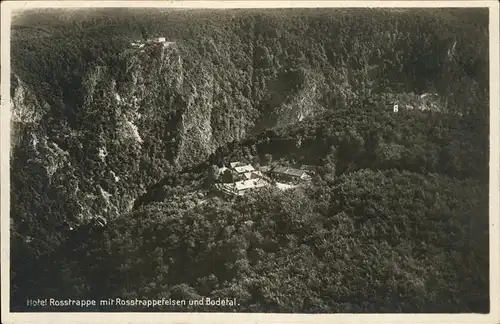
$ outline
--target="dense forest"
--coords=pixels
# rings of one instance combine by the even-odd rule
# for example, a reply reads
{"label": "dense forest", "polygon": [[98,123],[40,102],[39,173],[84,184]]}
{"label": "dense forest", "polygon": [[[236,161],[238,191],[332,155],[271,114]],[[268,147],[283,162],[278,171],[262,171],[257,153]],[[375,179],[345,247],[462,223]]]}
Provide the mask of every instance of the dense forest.
{"label": "dense forest", "polygon": [[[170,298],[174,299],[237,298],[237,306],[220,308],[203,306],[147,308],[96,307],[88,311],[141,311],[342,312],[489,312],[488,182],[489,116],[488,11],[480,9],[351,9],[207,10],[96,9],[57,11],[28,11],[13,18],[11,95],[12,113],[11,192],[11,311],[62,310],[25,307],[28,298]],[[285,191],[269,187],[235,199],[212,198],[201,205],[195,195],[208,191],[211,168],[242,160],[256,166],[295,163],[319,166],[310,183]],[[131,48],[131,41],[162,36],[171,42],[169,46],[148,46],[141,50]],[[394,103],[406,108],[393,112]]]}

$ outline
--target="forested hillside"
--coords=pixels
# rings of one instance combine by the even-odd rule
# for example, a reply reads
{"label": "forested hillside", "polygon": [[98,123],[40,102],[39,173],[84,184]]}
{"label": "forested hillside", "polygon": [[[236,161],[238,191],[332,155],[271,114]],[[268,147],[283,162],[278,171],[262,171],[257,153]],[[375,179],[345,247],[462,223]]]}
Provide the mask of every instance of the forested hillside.
{"label": "forested hillside", "polygon": [[[12,308],[23,311],[26,297],[57,297],[106,298],[110,297],[171,298],[237,297],[240,306],[225,311],[300,312],[488,312],[488,153],[489,119],[488,12],[480,9],[400,10],[337,9],[265,10],[119,10],[97,9],[88,11],[28,12],[13,19],[12,54],[11,246]],[[256,165],[284,162],[318,165],[318,172],[309,185],[285,192],[267,189],[237,200],[212,199],[203,205],[190,200],[193,194],[205,189],[207,169],[240,159]],[[132,41],[163,36],[169,45],[133,48]],[[96,215],[108,220],[103,228],[94,225]],[[393,113],[393,104],[399,104],[413,108]]]}

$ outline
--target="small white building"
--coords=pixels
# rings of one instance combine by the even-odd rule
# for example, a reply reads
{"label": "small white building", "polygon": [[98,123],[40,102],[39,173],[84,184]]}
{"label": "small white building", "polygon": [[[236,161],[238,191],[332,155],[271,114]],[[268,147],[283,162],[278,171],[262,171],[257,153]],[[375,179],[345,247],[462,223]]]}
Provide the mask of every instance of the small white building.
{"label": "small white building", "polygon": [[232,183],[224,184],[220,184],[216,187],[223,193],[228,194],[234,196],[242,196],[246,193],[252,190],[264,187],[269,185],[269,183],[262,179],[251,179],[247,180],[244,180]]}
{"label": "small white building", "polygon": [[243,174],[246,179],[258,179],[264,176],[262,174],[260,171],[254,171],[252,172],[246,172]]}
{"label": "small white building", "polygon": [[269,184],[265,181],[261,179],[253,179],[249,180],[239,181],[235,183],[235,187],[238,192],[244,192],[248,190],[253,189],[260,188],[268,185]]}
{"label": "small white building", "polygon": [[240,174],[250,172],[256,171],[255,170],[252,165],[248,164],[249,165],[238,166],[234,168],[237,173]]}
{"label": "small white building", "polygon": [[157,42],[161,43],[159,42],[165,42],[166,40],[166,38],[164,37],[158,37],[157,40]]}
{"label": "small white building", "polygon": [[393,110],[394,112],[398,112],[399,110],[399,105],[395,104],[393,106]]}
{"label": "small white building", "polygon": [[292,189],[298,186],[295,184],[291,184],[276,182],[276,187],[281,190],[286,191],[284,190]]}

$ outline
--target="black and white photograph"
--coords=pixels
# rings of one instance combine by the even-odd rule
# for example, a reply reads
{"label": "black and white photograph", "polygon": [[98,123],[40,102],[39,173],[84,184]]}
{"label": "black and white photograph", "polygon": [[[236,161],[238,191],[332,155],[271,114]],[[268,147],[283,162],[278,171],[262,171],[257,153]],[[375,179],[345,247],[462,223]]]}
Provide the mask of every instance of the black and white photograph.
{"label": "black and white photograph", "polygon": [[[477,314],[477,323],[498,323],[498,272],[490,252],[498,254],[498,212],[498,149],[490,139],[498,140],[498,125],[489,122],[498,116],[498,85],[491,87],[493,75],[491,49],[492,11],[496,10],[494,26],[498,26],[498,2],[482,2],[475,6],[398,6],[340,6],[289,5],[293,0],[274,7],[215,7],[137,5],[87,1],[78,6],[30,6],[30,0],[24,6],[2,3],[2,11],[10,5],[7,41],[1,44],[11,61],[2,61],[2,90],[2,136],[2,161],[8,164],[2,180],[2,222],[2,277],[2,308],[6,313],[132,313],[121,322],[132,322],[134,313],[359,314]],[[86,321],[84,314],[71,321]]]}

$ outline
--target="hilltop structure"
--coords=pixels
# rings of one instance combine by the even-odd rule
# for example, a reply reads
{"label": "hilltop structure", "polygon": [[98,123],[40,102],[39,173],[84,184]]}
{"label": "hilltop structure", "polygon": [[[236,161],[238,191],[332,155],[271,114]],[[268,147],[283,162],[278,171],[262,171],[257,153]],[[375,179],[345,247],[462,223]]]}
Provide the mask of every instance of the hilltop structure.
{"label": "hilltop structure", "polygon": [[234,169],[238,174],[242,174],[251,172],[255,171],[255,170],[252,165],[248,164],[247,165],[243,165],[234,167]]}
{"label": "hilltop structure", "polygon": [[310,175],[307,174],[306,170],[302,170],[289,167],[276,167],[272,172],[273,175],[278,179],[283,181],[294,182],[308,180],[311,178]]}
{"label": "hilltop structure", "polygon": [[[316,170],[316,166],[310,165],[302,165],[300,169],[289,167],[277,167],[271,170],[269,167],[263,167],[257,170],[250,164],[244,164],[240,162],[231,162],[228,167],[224,166],[219,169],[219,174],[223,174],[222,181],[214,186],[222,194],[232,196],[242,196],[248,192],[257,189],[274,184],[279,190],[287,190],[298,186],[300,182],[311,180],[311,176]],[[265,174],[270,171],[273,176],[274,180],[270,178]]]}
{"label": "hilltop structure", "polygon": [[317,171],[317,166],[311,165],[301,165],[300,169],[306,171],[307,171],[311,173],[313,173]]}

